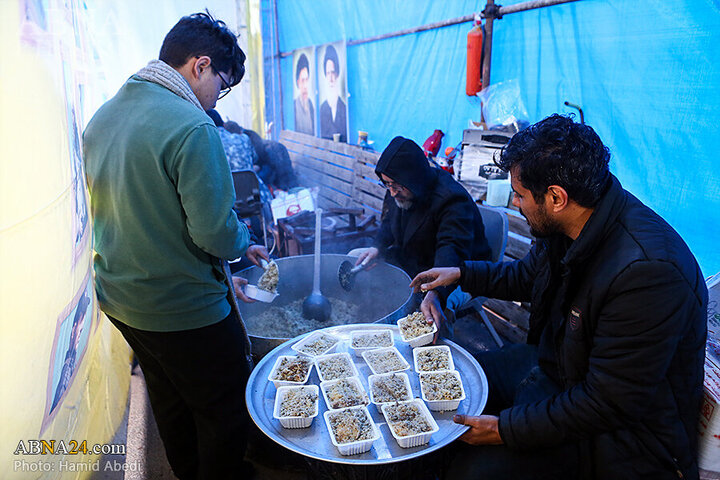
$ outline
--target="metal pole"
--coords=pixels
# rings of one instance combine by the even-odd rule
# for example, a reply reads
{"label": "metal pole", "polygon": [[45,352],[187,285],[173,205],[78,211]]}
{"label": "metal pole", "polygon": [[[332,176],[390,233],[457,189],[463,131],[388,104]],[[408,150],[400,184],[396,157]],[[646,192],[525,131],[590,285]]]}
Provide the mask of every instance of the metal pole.
{"label": "metal pole", "polygon": [[[366,38],[354,40],[348,40],[346,45],[357,45],[382,40],[399,36],[431,30],[468,22],[473,21],[475,15],[473,14],[463,16],[436,22],[416,27],[410,28]],[[286,57],[292,55],[293,51],[280,53],[280,57]]]}
{"label": "metal pole", "polygon": [[481,76],[482,82],[482,87],[486,89],[490,83],[492,46],[493,28],[493,24],[495,16],[494,11],[496,8],[494,0],[488,0],[483,14],[486,17],[484,29],[484,46],[482,72]]}
{"label": "metal pole", "polygon": [[429,30],[441,28],[471,21],[474,19],[474,14],[464,16],[432,23],[416,27],[406,29],[398,31],[357,40],[350,40],[346,43],[349,45],[356,45],[390,38]]}
{"label": "metal pole", "polygon": [[486,6],[481,15],[485,18],[485,23],[484,56],[482,70],[482,83],[483,89],[490,85],[491,61],[492,47],[493,25],[494,19],[501,19],[504,15],[514,13],[545,7],[578,1],[579,0],[533,0],[505,7],[495,5],[494,0],[487,0]]}
{"label": "metal pole", "polygon": [[499,18],[504,15],[539,8],[550,6],[578,1],[579,0],[533,0],[505,7],[500,7],[499,12]]}
{"label": "metal pole", "polygon": [[[399,36],[431,30],[473,21],[474,19],[474,14],[471,14],[463,16],[431,23],[420,26],[356,40],[351,39],[347,41],[347,45],[357,45],[382,40]],[[484,10],[485,19],[495,18],[500,19],[503,15],[548,6],[576,1],[579,0],[534,0],[506,7],[495,6],[494,1],[488,1],[488,5],[493,5],[493,10]],[[293,52],[280,52],[279,54],[282,58],[290,56],[294,53]]]}
{"label": "metal pole", "polygon": [[[274,19],[274,34],[276,46],[276,55],[277,53],[276,61],[278,76],[277,75],[278,83],[278,94],[280,102],[279,104],[280,118],[280,122],[275,117],[274,122],[280,127],[279,129],[281,132],[284,128],[283,101],[283,91],[281,79],[280,51],[279,38],[279,30],[278,17],[277,0],[273,0],[272,4]],[[271,138],[274,137],[271,133]]]}

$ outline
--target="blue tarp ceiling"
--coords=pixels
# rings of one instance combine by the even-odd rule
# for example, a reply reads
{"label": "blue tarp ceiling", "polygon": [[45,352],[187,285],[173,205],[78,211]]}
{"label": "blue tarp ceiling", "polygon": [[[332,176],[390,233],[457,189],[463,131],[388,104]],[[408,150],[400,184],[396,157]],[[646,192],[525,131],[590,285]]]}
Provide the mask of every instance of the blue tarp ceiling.
{"label": "blue tarp ceiling", "polygon": [[[720,116],[720,0],[643,0],[585,0],[509,15],[495,22],[492,63],[492,83],[517,80],[531,123],[555,112],[573,112],[562,104],[567,101],[583,106],[586,122],[594,127],[613,153],[611,168],[625,187],[663,216],[683,237],[697,257],[706,276],[720,271],[720,261],[715,242],[720,236],[720,136],[717,132]],[[355,142],[358,130],[368,130],[379,151],[396,135],[407,136],[421,144],[437,127],[446,133],[442,147],[457,145],[470,119],[480,121],[480,99],[465,96],[466,35],[472,24],[464,24],[347,47],[349,140]],[[458,0],[352,0],[277,0],[277,14],[280,52],[342,40],[359,39],[482,11],[485,2]],[[283,128],[293,129],[292,90],[292,56],[281,59],[282,119]],[[499,2],[506,5],[520,2]]]}

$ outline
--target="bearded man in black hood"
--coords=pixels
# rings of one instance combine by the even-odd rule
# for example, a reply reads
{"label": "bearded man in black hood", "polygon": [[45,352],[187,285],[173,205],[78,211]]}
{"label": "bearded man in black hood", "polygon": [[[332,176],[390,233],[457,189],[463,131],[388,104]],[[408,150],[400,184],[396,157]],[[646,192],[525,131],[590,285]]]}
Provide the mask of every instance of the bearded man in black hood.
{"label": "bearded man in black hood", "polygon": [[[401,268],[412,277],[418,273],[432,267],[447,266],[458,266],[466,260],[487,260],[490,256],[490,250],[479,211],[469,193],[448,173],[440,169],[432,168],[420,147],[411,140],[399,136],[394,138],[383,152],[374,171],[388,191],[384,200],[381,226],[373,246],[360,254],[356,263],[371,262],[379,257]],[[420,307],[428,320],[432,319],[440,327],[445,321],[443,310],[452,288],[442,287],[427,293]]]}

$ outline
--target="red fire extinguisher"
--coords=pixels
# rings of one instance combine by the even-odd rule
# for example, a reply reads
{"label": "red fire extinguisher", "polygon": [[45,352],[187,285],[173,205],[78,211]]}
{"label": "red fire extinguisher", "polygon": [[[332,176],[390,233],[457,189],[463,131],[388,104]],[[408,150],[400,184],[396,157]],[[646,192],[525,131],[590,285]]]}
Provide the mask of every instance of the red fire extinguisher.
{"label": "red fire extinguisher", "polygon": [[473,27],[467,36],[467,64],[466,87],[466,95],[472,96],[478,93],[482,88],[482,80],[481,76],[482,70],[483,46],[483,29],[480,18],[476,16]]}
{"label": "red fire extinguisher", "polygon": [[438,154],[441,144],[442,138],[444,134],[441,130],[435,129],[432,135],[426,139],[426,140],[423,144],[423,151],[427,157],[434,157]]}

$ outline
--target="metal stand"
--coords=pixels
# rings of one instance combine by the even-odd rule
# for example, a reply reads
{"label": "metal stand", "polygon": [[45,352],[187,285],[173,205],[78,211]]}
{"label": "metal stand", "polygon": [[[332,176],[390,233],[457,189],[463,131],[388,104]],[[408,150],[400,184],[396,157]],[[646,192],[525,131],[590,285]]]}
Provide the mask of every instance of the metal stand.
{"label": "metal stand", "polygon": [[490,321],[487,315],[482,306],[482,305],[486,299],[485,297],[475,297],[469,302],[463,308],[471,307],[478,313],[493,339],[500,349],[504,346],[504,343]]}

